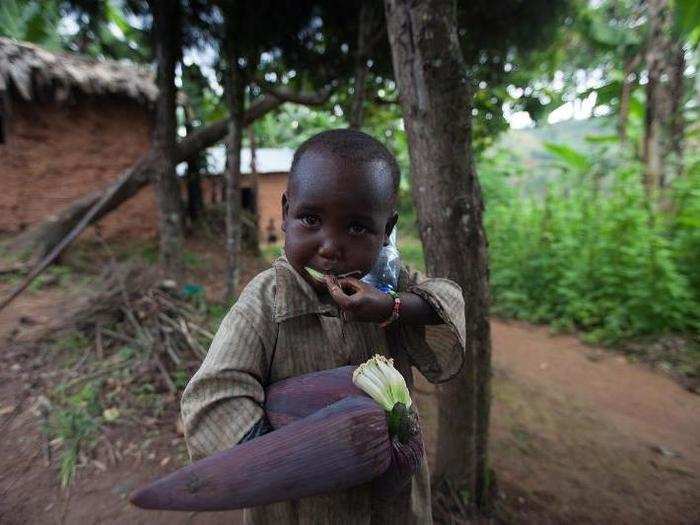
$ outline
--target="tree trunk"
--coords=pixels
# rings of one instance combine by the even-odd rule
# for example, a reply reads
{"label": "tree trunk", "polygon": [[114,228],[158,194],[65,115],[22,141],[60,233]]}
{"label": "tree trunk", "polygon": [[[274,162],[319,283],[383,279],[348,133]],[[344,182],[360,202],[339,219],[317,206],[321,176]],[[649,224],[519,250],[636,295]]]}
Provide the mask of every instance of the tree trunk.
{"label": "tree trunk", "polygon": [[182,257],[184,239],[180,188],[176,172],[175,152],[177,132],[176,109],[175,67],[180,56],[181,36],[179,2],[168,2],[164,0],[152,0],[150,4],[153,15],[153,29],[154,47],[157,66],[157,82],[159,94],[156,104],[156,118],[152,148],[154,154],[158,157],[156,172],[156,199],[158,207],[159,242],[160,263],[167,275],[176,278],[180,278],[184,269]]}
{"label": "tree trunk", "polygon": [[364,116],[364,105],[366,97],[367,87],[367,78],[369,71],[368,61],[370,49],[370,43],[372,39],[372,31],[374,27],[374,19],[376,15],[373,10],[369,0],[364,0],[361,5],[358,17],[357,46],[355,53],[354,80],[354,95],[352,99],[349,117],[349,125],[350,129],[360,130],[362,127]]}
{"label": "tree trunk", "polygon": [[646,55],[648,75],[648,81],[646,87],[646,102],[645,131],[643,149],[643,157],[645,165],[644,183],[647,193],[651,197],[657,189],[664,185],[666,179],[665,166],[666,155],[669,150],[670,138],[669,133],[670,129],[669,124],[671,109],[671,99],[668,87],[663,85],[663,78],[670,60],[670,45],[671,15],[667,0],[647,0],[647,16],[650,22],[650,31]]}
{"label": "tree trunk", "polygon": [[202,185],[202,180],[200,171],[201,167],[201,159],[198,158],[188,162],[186,181],[187,195],[187,213],[190,220],[191,224],[195,224],[199,219],[204,208]]}
{"label": "tree trunk", "polygon": [[485,505],[487,497],[487,446],[490,396],[490,331],[487,317],[489,301],[486,235],[483,226],[483,201],[474,166],[471,147],[471,99],[465,74],[466,69],[458,41],[455,2],[448,0],[385,0],[386,16],[394,69],[409,143],[413,196],[416,206],[428,273],[452,279],[462,286],[465,300],[466,336],[466,359],[462,369],[456,378],[439,387],[439,425],[435,487],[442,482],[458,489],[466,489],[477,505]]}
{"label": "tree trunk", "polygon": [[629,105],[631,95],[637,83],[636,69],[640,62],[638,54],[627,59],[623,67],[623,78],[620,96],[620,103],[619,108],[617,129],[620,142],[623,146],[627,141],[627,125],[629,117]]}
{"label": "tree trunk", "polygon": [[195,224],[199,219],[204,206],[202,184],[202,177],[200,172],[203,161],[199,158],[188,161],[186,175],[187,215],[191,224]]}
{"label": "tree trunk", "polygon": [[[187,161],[186,187],[187,193],[187,213],[191,225],[198,221],[204,206],[201,171],[202,167],[206,165],[206,159],[205,154],[201,153]],[[193,131],[191,114],[192,110],[188,103],[182,106],[185,117],[185,127],[187,136],[191,135]]]}
{"label": "tree trunk", "polygon": [[[145,186],[154,180],[158,166],[159,158],[151,151],[122,173],[117,181],[76,200],[60,211],[15,238],[10,247],[14,253],[26,253],[31,262],[35,262],[46,256],[74,228],[89,211],[91,215],[90,220],[81,226],[81,231],[111,212],[135,195]],[[330,97],[330,90],[325,90],[320,93],[299,94],[285,90],[267,94],[251,105],[245,115],[245,125],[248,125],[281,105],[284,101],[293,101],[300,104],[311,105],[321,105]],[[190,136],[179,142],[175,150],[175,164],[189,160],[207,148],[216,144],[226,136],[228,128],[228,119],[223,119],[196,131]]]}
{"label": "tree trunk", "polygon": [[255,132],[253,126],[248,126],[248,135],[250,147],[251,162],[250,163],[251,190],[252,216],[254,223],[254,228],[252,232],[253,236],[246,244],[247,249],[251,250],[254,254],[260,254],[260,212],[258,204],[259,202],[259,181],[257,169],[257,146]]}
{"label": "tree trunk", "polygon": [[244,72],[238,64],[239,57],[231,37],[227,43],[227,54],[226,59],[228,64],[226,93],[229,110],[229,132],[227,142],[226,213],[226,245],[227,249],[226,300],[231,304],[238,290],[239,264],[241,250],[242,232],[241,217],[242,213],[241,180],[241,152],[244,124],[243,120],[245,99],[245,85]]}
{"label": "tree trunk", "polygon": [[671,160],[671,169],[670,173],[675,177],[680,177],[683,172],[683,140],[685,128],[685,124],[683,111],[684,95],[684,86],[685,54],[683,47],[683,42],[676,40],[673,43],[672,60],[669,66],[669,77],[670,85],[669,89],[671,101],[670,116],[670,123],[669,156]]}

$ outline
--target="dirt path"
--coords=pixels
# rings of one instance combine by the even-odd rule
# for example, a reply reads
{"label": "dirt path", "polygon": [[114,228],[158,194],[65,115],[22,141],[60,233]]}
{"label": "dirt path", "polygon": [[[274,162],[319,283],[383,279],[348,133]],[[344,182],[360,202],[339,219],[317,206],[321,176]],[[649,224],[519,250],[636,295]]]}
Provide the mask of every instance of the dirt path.
{"label": "dirt path", "polygon": [[[493,321],[494,365],[491,456],[501,494],[501,514],[513,522],[544,523],[700,523],[700,397],[686,392],[669,379],[642,366],[628,363],[623,357],[587,347],[571,336],[550,336],[545,328]],[[175,401],[154,428],[145,429],[137,422],[118,430],[113,438],[128,450],[130,442],[139,442],[146,433],[153,443],[147,452],[134,450],[112,466],[108,457],[96,458],[106,470],[95,464],[80,470],[70,492],[59,489],[55,462],[47,469],[39,420],[29,409],[41,391],[41,375],[56,368],[49,355],[40,359],[31,347],[14,352],[1,349],[0,359],[0,523],[229,523],[238,519],[238,514],[147,514],[130,508],[124,497],[133,487],[160,473],[170,471],[182,461],[182,441],[174,429]],[[32,322],[51,317],[51,301],[28,296],[0,319],[0,332],[7,334],[9,325],[16,324],[24,310],[33,313]],[[431,384],[418,380],[419,398],[430,456],[434,454],[435,434],[434,402]]]}
{"label": "dirt path", "polygon": [[[491,460],[501,487],[507,514],[515,521],[537,522],[646,523],[700,523],[700,397],[681,389],[675,382],[641,365],[630,364],[624,357],[588,347],[571,336],[550,336],[545,328],[525,324],[492,321],[494,372],[491,441]],[[424,417],[431,418],[427,440],[430,453],[434,453],[434,414],[428,409]],[[423,405],[432,406],[430,397],[424,394],[419,401]],[[424,392],[431,392],[431,386],[422,381],[418,386]]]}
{"label": "dirt path", "polygon": [[563,336],[549,337],[546,328],[515,324],[493,323],[494,365],[508,374],[516,374],[520,381],[545,391],[555,391],[568,400],[587,405],[606,418],[621,432],[643,437],[651,443],[663,445],[681,454],[697,469],[700,465],[700,397],[682,389],[666,377],[641,366],[630,365],[624,357],[603,353],[582,345],[577,339]]}

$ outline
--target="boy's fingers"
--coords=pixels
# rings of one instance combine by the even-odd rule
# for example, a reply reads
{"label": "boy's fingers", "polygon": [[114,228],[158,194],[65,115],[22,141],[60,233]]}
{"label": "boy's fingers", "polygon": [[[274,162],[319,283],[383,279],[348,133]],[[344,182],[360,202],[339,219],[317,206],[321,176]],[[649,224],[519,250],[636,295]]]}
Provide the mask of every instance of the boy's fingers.
{"label": "boy's fingers", "polygon": [[341,307],[346,308],[350,307],[352,302],[350,296],[346,295],[341,286],[337,278],[333,277],[335,276],[326,275],[324,279],[329,292],[336,303],[340,305]]}
{"label": "boy's fingers", "polygon": [[356,278],[352,277],[348,277],[338,280],[341,289],[350,289],[354,292],[358,292],[362,290],[366,285]]}

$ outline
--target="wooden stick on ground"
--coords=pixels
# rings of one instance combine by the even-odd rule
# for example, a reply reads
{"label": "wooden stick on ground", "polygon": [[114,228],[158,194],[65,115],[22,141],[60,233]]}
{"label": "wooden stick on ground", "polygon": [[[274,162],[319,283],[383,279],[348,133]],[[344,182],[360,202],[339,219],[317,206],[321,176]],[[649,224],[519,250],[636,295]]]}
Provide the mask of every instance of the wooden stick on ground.
{"label": "wooden stick on ground", "polygon": [[17,297],[47,268],[55,261],[65,248],[75,240],[85,229],[92,221],[92,220],[121,188],[129,182],[130,171],[139,168],[142,162],[148,162],[144,156],[132,169],[124,173],[117,183],[110,187],[74,227],[31,271],[19,285],[0,304],[0,312]]}

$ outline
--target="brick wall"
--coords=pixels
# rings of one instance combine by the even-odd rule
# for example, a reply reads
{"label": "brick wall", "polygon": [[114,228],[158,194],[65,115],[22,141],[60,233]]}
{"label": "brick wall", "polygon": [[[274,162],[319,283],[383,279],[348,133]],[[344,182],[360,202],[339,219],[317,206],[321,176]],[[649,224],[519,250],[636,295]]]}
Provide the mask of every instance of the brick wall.
{"label": "brick wall", "polygon": [[[130,101],[117,99],[101,100],[81,99],[79,105],[26,104],[14,101],[4,144],[0,144],[0,233],[13,234],[33,225],[69,204],[75,199],[116,180],[120,173],[134,163],[149,147],[151,131],[151,118],[147,110]],[[106,235],[153,235],[156,230],[155,197],[152,188],[148,187],[101,222],[102,228]]]}
{"label": "brick wall", "polygon": [[[258,217],[258,228],[259,240],[261,244],[266,244],[271,233],[276,237],[277,241],[281,241],[283,237],[281,226],[282,222],[281,199],[286,188],[288,177],[288,173],[267,173],[258,175],[257,203]],[[207,177],[202,182],[205,206],[216,203],[221,204],[223,201],[224,181],[223,176]],[[254,182],[249,175],[244,175],[241,181],[241,190],[245,191],[252,188]],[[215,199],[211,199],[213,194],[217,195]],[[270,221],[272,221],[272,229],[270,229]]]}
{"label": "brick wall", "polygon": [[272,221],[274,227],[273,229],[278,241],[282,240],[282,233],[281,229],[282,219],[281,199],[282,195],[286,189],[288,173],[268,173],[258,176],[258,196],[257,201],[258,205],[259,221],[258,225],[261,245],[268,241],[270,221]]}
{"label": "brick wall", "polygon": [[[15,234],[37,223],[68,205],[74,200],[117,179],[121,172],[132,165],[149,148],[151,136],[151,116],[144,108],[125,100],[94,101],[82,99],[80,104],[63,106],[15,103],[4,144],[0,144],[0,235]],[[128,201],[100,222],[101,231],[107,236],[151,237],[157,233],[157,211],[153,186],[147,186],[136,196]],[[286,188],[288,173],[269,173],[258,176],[259,239],[265,244],[270,234],[269,226],[272,219],[274,236],[282,241],[281,220],[281,197]],[[220,196],[223,181],[206,178],[203,183],[205,205],[211,205],[213,189]],[[250,187],[252,181],[244,177],[242,187]],[[183,198],[187,197],[183,184]]]}

